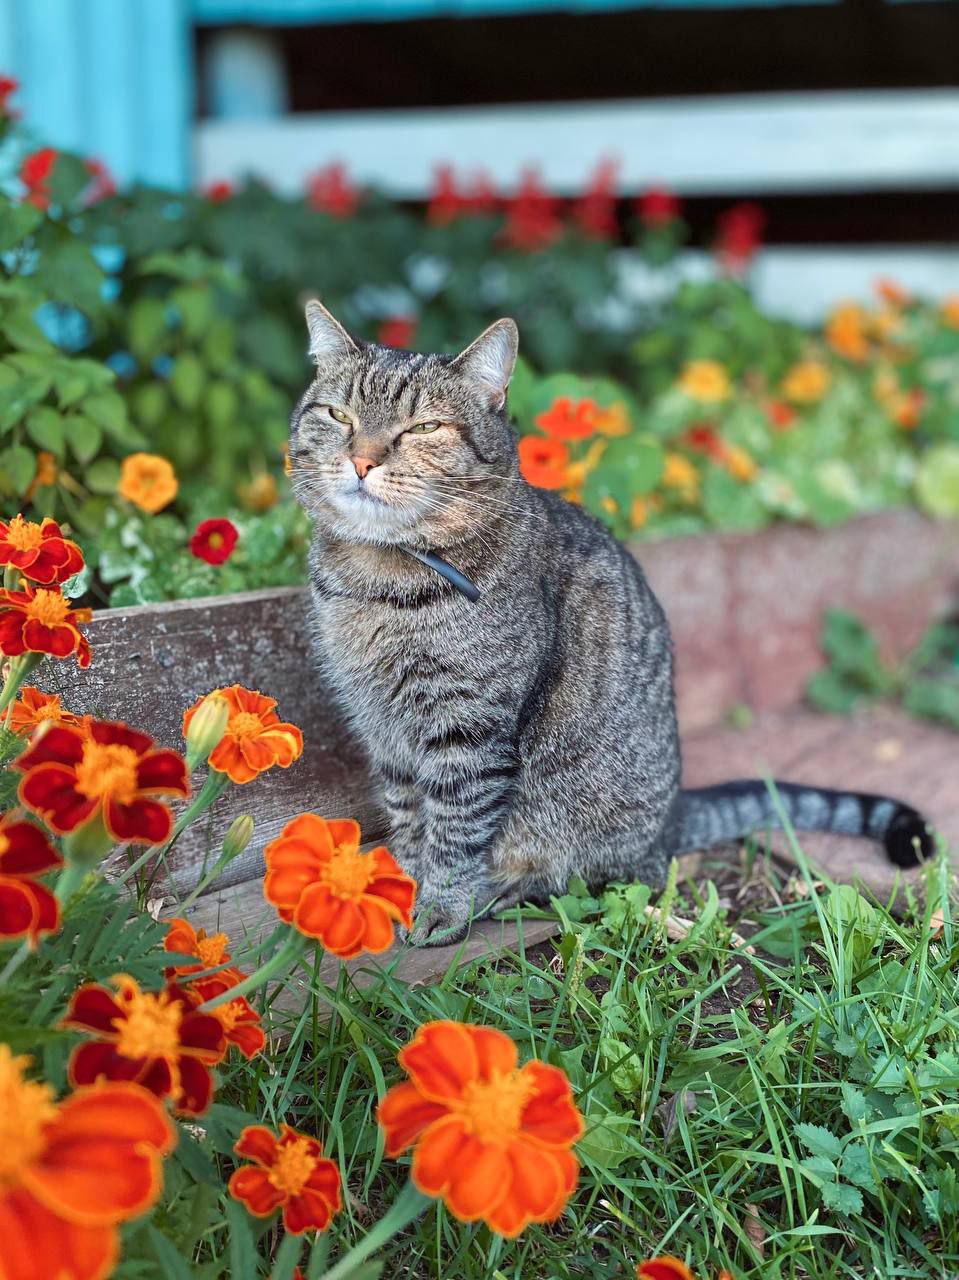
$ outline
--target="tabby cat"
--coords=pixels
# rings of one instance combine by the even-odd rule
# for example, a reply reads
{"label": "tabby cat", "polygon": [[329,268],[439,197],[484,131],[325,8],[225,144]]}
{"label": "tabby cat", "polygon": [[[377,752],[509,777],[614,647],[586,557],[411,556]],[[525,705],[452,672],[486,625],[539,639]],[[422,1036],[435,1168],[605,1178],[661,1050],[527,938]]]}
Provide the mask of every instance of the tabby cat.
{"label": "tabby cat", "polygon": [[[638,562],[585,511],[521,479],[505,399],[519,344],[514,322],[498,320],[456,357],[391,349],[355,340],[318,302],[309,303],[306,316],[317,374],[292,415],[290,455],[294,493],[316,524],[310,566],[314,647],[324,673],[370,757],[391,823],[390,849],[419,885],[415,941],[450,940],[487,910],[562,892],[573,874],[596,886],[619,879],[662,884],[671,856],[779,824],[779,814],[762,782],[746,781],[682,791],[669,626]],[[795,827],[864,835],[882,841],[892,862],[907,866],[931,848],[924,821],[912,808],[886,798],[779,783],[779,802]],[[416,555],[428,551],[441,557],[480,589],[476,604]]]}

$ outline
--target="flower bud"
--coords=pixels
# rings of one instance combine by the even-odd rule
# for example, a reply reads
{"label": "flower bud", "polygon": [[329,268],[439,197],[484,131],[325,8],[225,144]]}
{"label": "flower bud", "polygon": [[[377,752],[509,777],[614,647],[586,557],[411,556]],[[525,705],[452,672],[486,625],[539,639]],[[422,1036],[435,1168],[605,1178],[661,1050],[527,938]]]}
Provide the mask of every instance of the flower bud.
{"label": "flower bud", "polygon": [[230,705],[226,698],[215,692],[204,698],[190,722],[186,737],[186,755],[188,767],[192,771],[200,761],[206,760],[219,744],[226,731],[230,715]]}
{"label": "flower bud", "polygon": [[70,833],[64,840],[64,848],[68,862],[88,871],[99,864],[117,842],[106,828],[101,814],[97,812],[92,819]]}
{"label": "flower bud", "polygon": [[254,831],[254,819],[249,815],[241,815],[234,819],[224,836],[222,848],[222,857],[223,863],[232,860],[244,851],[251,841]]}

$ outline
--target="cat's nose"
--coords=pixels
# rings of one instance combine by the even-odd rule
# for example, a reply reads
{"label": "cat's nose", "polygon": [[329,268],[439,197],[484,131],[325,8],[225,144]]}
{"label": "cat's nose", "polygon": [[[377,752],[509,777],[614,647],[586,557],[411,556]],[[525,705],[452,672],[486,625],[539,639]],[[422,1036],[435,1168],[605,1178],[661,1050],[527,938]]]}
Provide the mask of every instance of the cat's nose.
{"label": "cat's nose", "polygon": [[353,456],[351,460],[359,478],[364,479],[367,475],[369,471],[378,465],[378,461],[374,458],[362,456]]}

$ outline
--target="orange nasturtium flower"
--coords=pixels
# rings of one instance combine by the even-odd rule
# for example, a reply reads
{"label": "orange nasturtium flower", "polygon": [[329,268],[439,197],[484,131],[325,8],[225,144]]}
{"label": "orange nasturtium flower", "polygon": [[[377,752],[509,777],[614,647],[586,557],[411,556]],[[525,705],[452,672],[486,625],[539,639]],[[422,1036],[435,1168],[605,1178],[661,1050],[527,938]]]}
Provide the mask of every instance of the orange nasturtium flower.
{"label": "orange nasturtium flower", "polygon": [[163,1108],[151,1094],[134,1083],[106,1083],[83,1089],[56,1103],[50,1085],[24,1077],[30,1058],[13,1056],[7,1046],[0,1043],[0,1112],[3,1140],[0,1144],[0,1274],[7,1280],[33,1280],[37,1277],[67,1277],[71,1280],[105,1280],[119,1261],[119,1224],[140,1216],[156,1203],[162,1188],[162,1160],[175,1146],[175,1130]]}
{"label": "orange nasturtium flower", "polygon": [[865,361],[869,354],[869,344],[867,336],[868,316],[864,309],[856,303],[846,303],[835,309],[829,318],[825,330],[826,340],[835,352],[848,359],[857,362]]}
{"label": "orange nasturtium flower", "polygon": [[155,747],[152,738],[121,723],[92,721],[82,726],[56,725],[16,760],[14,766],[24,774],[18,793],[21,804],[40,816],[57,835],[67,834],[100,816],[113,840],[155,845],[163,843],[172,832],[173,820],[169,807],[152,797],[156,795],[186,797],[190,792],[183,758],[173,750]]}
{"label": "orange nasturtium flower", "polygon": [[527,435],[522,437],[518,443],[519,467],[521,474],[531,485],[547,489],[561,489],[567,486],[567,465],[569,461],[569,450],[562,440]]}
{"label": "orange nasturtium flower", "polygon": [[[234,967],[223,968],[205,978],[197,979],[194,974],[224,964],[231,959],[226,949],[229,941],[225,932],[207,936],[203,929],[197,930],[184,918],[175,918],[170,921],[164,941],[165,950],[183,955],[195,955],[200,963],[173,967],[166,970],[167,977],[179,976],[186,993],[195,1007],[215,998],[244,979],[246,975]],[[218,1005],[210,1013],[221,1022],[227,1043],[235,1045],[248,1060],[264,1049],[266,1042],[259,1015],[244,997],[240,996]]]}
{"label": "orange nasturtium flower", "polygon": [[755,461],[747,451],[739,446],[726,443],[722,463],[733,477],[742,482],[749,482],[758,474],[759,468]]}
{"label": "orange nasturtium flower", "polygon": [[13,705],[8,728],[18,735],[29,736],[41,725],[67,724],[74,725],[79,723],[78,717],[64,708],[58,695],[45,693],[33,686],[23,685],[18,699]]}
{"label": "orange nasturtium flower", "polygon": [[949,327],[959,329],[959,294],[950,294],[945,297],[942,302],[940,311],[940,315],[944,323]]}
{"label": "orange nasturtium flower", "polygon": [[10,522],[0,521],[0,566],[11,566],[33,581],[46,586],[61,584],[83,568],[84,562],[79,546],[64,537],[56,521],[47,517],[39,524],[25,520],[21,514],[16,514]]}
{"label": "orange nasturtium flower", "polygon": [[793,365],[784,376],[780,389],[786,399],[799,404],[812,404],[820,401],[828,389],[831,381],[831,374],[826,365],[816,360],[804,360]]}
{"label": "orange nasturtium flower", "polygon": [[186,991],[170,982],[159,993],[143,992],[133,978],[122,974],[111,979],[117,994],[99,984],[85,984],[73,994],[62,1025],[96,1037],[75,1048],[68,1063],[68,1077],[74,1086],[92,1083],[98,1079],[133,1080],[160,1098],[169,1096],[178,1112],[193,1115],[202,1113],[211,1101],[213,1086],[210,1068],[224,1057],[227,1048],[221,1023],[211,1014],[199,1014]]}
{"label": "orange nasturtium flower", "polygon": [[173,467],[168,460],[158,455],[137,452],[126,457],[121,464],[121,476],[117,493],[151,515],[157,513],[174,499],[178,491],[178,483]]}
{"label": "orange nasturtium flower", "polygon": [[264,897],[277,908],[280,918],[304,934],[319,941],[327,951],[346,960],[365,952],[383,953],[393,944],[396,921],[410,929],[416,890],[415,881],[405,874],[384,846],[360,853],[360,827],[353,819],[328,820],[308,812],[287,823],[280,836],[265,847]]}
{"label": "orange nasturtium flower", "polygon": [[678,385],[681,391],[692,399],[704,403],[717,403],[729,399],[734,391],[725,367],[715,360],[701,359],[687,362],[682,370],[678,380]]}
{"label": "orange nasturtium flower", "polygon": [[89,643],[79,630],[79,625],[91,621],[92,611],[86,608],[76,609],[57,587],[45,588],[24,581],[22,590],[0,590],[0,653],[10,657],[18,657],[26,653],[38,653],[62,659],[76,653],[79,667],[84,668],[90,666],[91,654]]}
{"label": "orange nasturtium flower", "polygon": [[546,411],[537,415],[534,420],[536,425],[549,437],[560,440],[583,440],[594,434],[597,429],[599,416],[603,412],[592,399],[587,398],[574,402],[570,397],[558,397]]}
{"label": "orange nasturtium flower", "polygon": [[268,1217],[281,1207],[285,1230],[296,1236],[309,1230],[324,1231],[342,1206],[340,1174],[336,1164],[323,1154],[323,1148],[317,1140],[301,1133],[284,1124],[279,1139],[265,1126],[255,1125],[244,1128],[234,1148],[237,1154],[253,1162],[236,1170],[229,1180],[229,1193],[257,1217]]}
{"label": "orange nasturtium flower", "polygon": [[246,784],[275,764],[287,769],[301,754],[303,746],[302,733],[295,725],[280,721],[275,711],[276,700],[236,684],[200,697],[184,714],[183,733],[186,738],[191,721],[207,697],[218,695],[229,703],[230,715],[224,735],[210,756],[208,763],[213,770],[226,774],[235,784]]}
{"label": "orange nasturtium flower", "polygon": [[60,916],[58,903],[53,893],[35,878],[62,866],[62,860],[42,831],[28,821],[9,821],[9,814],[0,818],[0,938],[7,941],[26,937],[35,946],[41,934],[50,934],[58,929]]}
{"label": "orange nasturtium flower", "polygon": [[423,1194],[443,1199],[450,1212],[463,1221],[483,1220],[497,1234],[514,1238],[531,1222],[551,1222],[559,1217],[575,1187],[579,1165],[571,1149],[584,1131],[583,1119],[575,1103],[567,1077],[561,1069],[535,1060],[518,1067],[516,1045],[501,1031],[442,1020],[423,1025],[397,1058],[411,1079],[390,1089],[379,1105],[378,1120],[385,1132],[387,1156],[396,1156],[413,1145],[412,1181]]}

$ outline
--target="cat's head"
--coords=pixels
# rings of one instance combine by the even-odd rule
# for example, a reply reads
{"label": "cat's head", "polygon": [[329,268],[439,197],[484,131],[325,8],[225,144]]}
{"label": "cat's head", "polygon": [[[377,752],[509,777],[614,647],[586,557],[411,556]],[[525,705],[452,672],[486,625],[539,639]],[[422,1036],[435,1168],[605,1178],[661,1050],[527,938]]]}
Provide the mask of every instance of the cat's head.
{"label": "cat's head", "polygon": [[293,488],[300,503],[328,534],[351,541],[405,545],[450,543],[483,523],[485,479],[516,476],[516,447],[506,410],[506,393],[517,355],[518,335],[513,320],[499,319],[457,356],[413,353],[356,341],[319,302],[309,302],[306,311],[311,353],[316,363],[316,376],[295,410],[291,421],[290,462]]}

